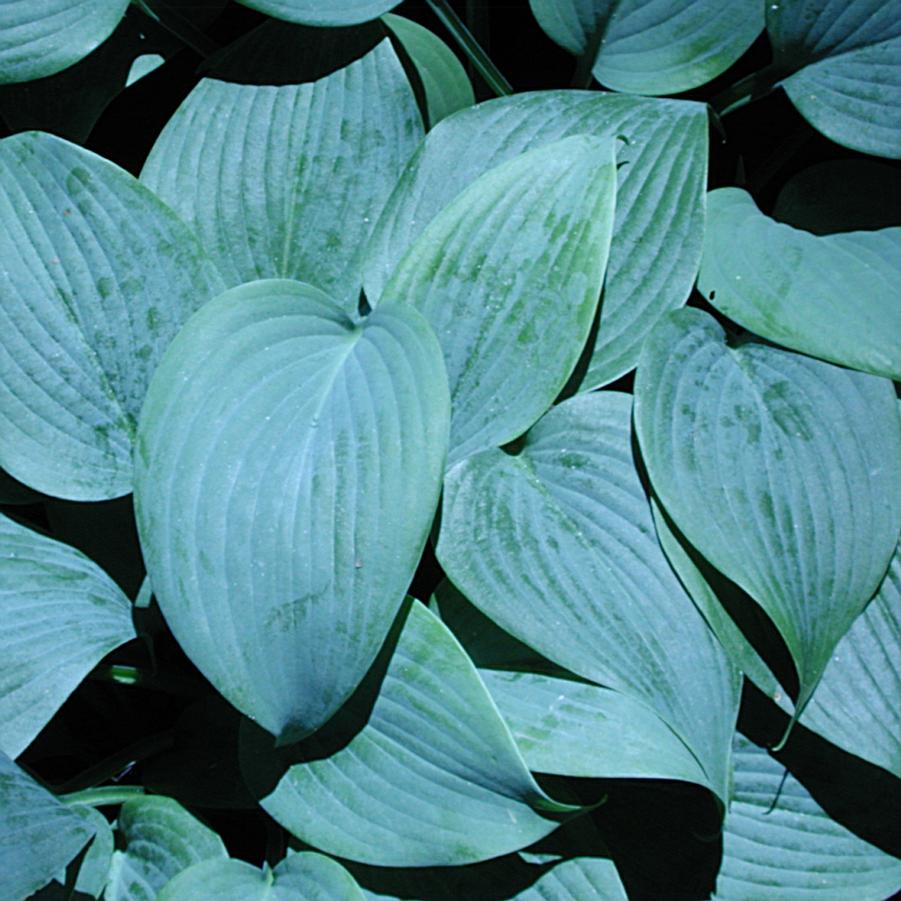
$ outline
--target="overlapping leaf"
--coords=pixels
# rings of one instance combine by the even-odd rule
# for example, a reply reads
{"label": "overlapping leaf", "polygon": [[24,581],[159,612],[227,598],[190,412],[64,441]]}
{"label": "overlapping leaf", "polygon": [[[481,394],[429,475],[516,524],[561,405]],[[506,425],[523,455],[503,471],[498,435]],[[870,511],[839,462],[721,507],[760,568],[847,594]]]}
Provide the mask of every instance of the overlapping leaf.
{"label": "overlapping leaf", "polygon": [[491,858],[524,847],[553,831],[560,823],[550,815],[575,811],[548,798],[532,778],[510,734],[471,662],[446,627],[420,603],[413,602],[368,721],[346,746],[327,757],[291,766],[261,803],[268,813],[303,841],[343,858],[385,866],[417,866],[461,865]]}
{"label": "overlapping leaf", "polygon": [[294,23],[318,26],[343,26],[352,25],[374,19],[398,5],[401,0],[329,0],[328,4],[317,0],[238,0],[244,5],[273,17]]}
{"label": "overlapping leaf", "polygon": [[798,707],[803,709],[839,641],[879,586],[898,538],[901,509],[901,429],[891,382],[754,342],[730,344],[716,321],[698,310],[685,310],[667,315],[645,344],[636,381],[635,423],[653,488],[684,537],[715,567],[744,590],[765,610],[783,637],[795,663],[800,684]]}
{"label": "overlapping leaf", "polygon": [[334,294],[349,312],[356,309],[360,287],[360,253],[400,173],[422,135],[422,124],[411,88],[388,39],[346,67],[311,83],[278,85],[239,84],[204,78],[173,115],[148,157],[140,178],[189,221],[230,285],[268,277],[294,277]]}
{"label": "overlapping leaf", "polygon": [[[79,867],[75,887],[76,891],[98,898],[102,895],[107,880],[114,851],[114,838],[112,829],[106,818],[95,808],[76,803],[69,805],[70,809],[84,819],[94,832],[94,837]],[[57,882],[65,884],[65,871],[57,875]]]}
{"label": "overlapping leaf", "polygon": [[432,220],[396,267],[383,292],[380,307],[411,304],[423,313],[439,337],[447,367],[452,403],[450,462],[487,447],[499,446],[522,434],[551,404],[565,384],[580,355],[595,316],[612,231],[616,181],[612,141],[584,136],[573,136],[515,157],[477,179]]}
{"label": "overlapping leaf", "polygon": [[62,803],[24,772],[0,750],[0,887],[0,901],[20,901],[50,881],[60,869],[65,867],[93,836],[93,829],[87,820]]}
{"label": "overlapping leaf", "polygon": [[114,851],[104,894],[105,901],[155,901],[163,887],[175,876],[198,862],[214,860],[220,864],[227,859],[227,852],[219,835],[206,827],[174,800],[160,796],[145,796],[128,801],[122,805],[115,828],[120,839],[120,850]]}
{"label": "overlapping leaf", "polygon": [[262,872],[243,860],[229,859],[202,862],[183,872],[166,885],[157,897],[161,901],[181,901],[187,897],[197,901],[324,901],[361,901],[364,897],[352,876],[336,861],[315,852],[290,852],[271,871],[267,865]]}
{"label": "overlapping leaf", "polygon": [[98,566],[78,551],[22,527],[6,517],[0,515],[0,750],[15,759],[52,717],[92,667],[109,652],[135,636],[130,603],[117,586]]}
{"label": "overlapping leaf", "polygon": [[425,97],[429,127],[433,126],[450,114],[475,104],[473,89],[465,70],[454,52],[438,37],[432,32],[413,21],[397,15],[389,14],[383,17],[384,22],[401,43],[408,54],[420,78]]}
{"label": "overlapping leaf", "polygon": [[764,26],[762,4],[749,0],[739,0],[726,4],[711,0],[530,0],[531,9],[542,28],[555,42],[577,56],[586,57],[587,67],[602,84],[615,90],[646,94],[672,94],[688,90],[708,82],[731,66],[750,46]]}
{"label": "overlapping leaf", "polygon": [[356,325],[321,291],[294,281],[261,281],[230,290],[204,307],[181,332],[155,375],[141,419],[136,470],[136,509],[143,550],[155,593],[171,629],[192,660],[230,702],[286,741],[318,728],[344,703],[372,662],[401,603],[427,536],[437,501],[447,445],[449,402],[440,349],[426,322],[408,306],[377,312]]}
{"label": "overlapping leaf", "polygon": [[64,69],[86,56],[112,33],[128,8],[128,0],[30,0],[19,2],[0,3],[0,84],[16,83],[51,75]]}
{"label": "overlapping leaf", "polygon": [[446,477],[438,557],[448,575],[467,597],[505,630],[570,671],[624,693],[653,710],[697,758],[706,776],[705,784],[725,799],[729,748],[738,704],[736,679],[712,634],[673,574],[657,542],[649,508],[631,452],[631,398],[617,393],[580,395],[554,408],[527,434],[524,447],[516,457],[495,449],[475,455],[450,469]]}
{"label": "overlapping leaf", "polygon": [[47,134],[25,133],[0,141],[0,340],[0,465],[21,481],[46,493],[75,500],[102,500],[128,494],[132,481],[132,443],[136,422],[150,376],[172,337],[187,317],[222,286],[191,232],[163,203],[125,171],[87,151]]}
{"label": "overlapping leaf", "polygon": [[399,261],[433,218],[479,176],[521,153],[578,133],[613,138],[621,136],[629,142],[617,147],[618,179],[614,225],[595,347],[581,386],[589,388],[610,382],[634,367],[642,341],[660,315],[685,303],[697,274],[703,233],[707,155],[706,110],[699,104],[578,91],[544,91],[490,101],[445,120],[430,133],[398,183],[375,230],[367,250],[364,274],[367,296],[374,305]]}
{"label": "overlapping leaf", "polygon": [[833,141],[866,153],[893,158],[901,157],[901,19],[895,4],[876,0],[782,0],[766,4],[766,26],[773,48],[776,71],[782,75],[780,83],[794,104],[807,121]]}
{"label": "overlapping leaf", "polygon": [[738,188],[725,188],[712,192],[708,199],[708,219],[698,285],[713,306],[749,330],[776,343],[842,365],[894,379],[901,379],[901,305],[897,288],[901,275],[901,227],[818,237],[777,222],[760,213],[751,196]]}
{"label": "overlapping leaf", "polygon": [[784,769],[774,758],[742,737],[735,736],[735,781],[733,799],[724,827],[723,861],[714,898],[724,901],[743,901],[747,899],[781,901],[786,898],[816,898],[825,901],[844,901],[850,897],[862,901],[882,901],[901,888],[901,862],[861,839],[828,816],[791,773],[783,781]]}

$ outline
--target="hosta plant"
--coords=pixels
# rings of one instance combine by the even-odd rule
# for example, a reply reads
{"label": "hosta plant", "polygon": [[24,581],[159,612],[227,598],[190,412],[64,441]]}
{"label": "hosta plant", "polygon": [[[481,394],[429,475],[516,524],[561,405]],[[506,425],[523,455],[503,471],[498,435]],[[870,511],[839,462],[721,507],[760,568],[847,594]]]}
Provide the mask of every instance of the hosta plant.
{"label": "hosta plant", "polygon": [[283,0],[39,0],[0,3],[0,550],[0,898],[211,899],[882,899],[901,889],[901,712],[901,418],[894,380],[901,380],[901,7],[893,0],[693,0],[498,4]]}

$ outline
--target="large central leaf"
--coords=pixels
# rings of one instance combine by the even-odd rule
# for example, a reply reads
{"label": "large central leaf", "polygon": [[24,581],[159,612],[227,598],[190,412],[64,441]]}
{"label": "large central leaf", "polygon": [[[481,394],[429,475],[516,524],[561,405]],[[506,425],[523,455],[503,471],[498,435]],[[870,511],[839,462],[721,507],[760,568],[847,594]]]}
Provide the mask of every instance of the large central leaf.
{"label": "large central leaf", "polygon": [[196,665],[234,705],[285,741],[320,727],[347,698],[372,662],[402,600],[424,544],[437,501],[447,444],[449,398],[440,349],[429,326],[407,306],[374,314],[357,326],[321,291],[299,283],[265,280],[228,291],[202,309],[179,334],[155,376],[141,417],[136,472],[136,508],[142,544],[155,593],[174,634]]}
{"label": "large central leaf", "polygon": [[800,682],[799,710],[803,708],[839,640],[876,591],[895,548],[901,514],[901,432],[892,385],[888,380],[838,367],[752,341],[730,346],[714,319],[695,309],[668,314],[645,343],[636,381],[635,422],[653,488],[679,529],[710,563],[745,590],[770,615],[792,654]]}

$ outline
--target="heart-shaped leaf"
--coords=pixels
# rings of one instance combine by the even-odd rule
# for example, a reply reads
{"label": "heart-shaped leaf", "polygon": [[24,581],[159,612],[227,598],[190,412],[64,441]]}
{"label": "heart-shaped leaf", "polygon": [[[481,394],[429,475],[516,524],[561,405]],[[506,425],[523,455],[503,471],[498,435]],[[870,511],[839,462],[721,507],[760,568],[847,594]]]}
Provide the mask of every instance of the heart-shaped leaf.
{"label": "heart-shaped leaf", "polygon": [[749,330],[776,343],[845,366],[901,380],[901,308],[897,286],[901,276],[901,227],[818,237],[777,222],[762,214],[748,193],[734,187],[714,191],[708,197],[708,219],[698,286],[714,307]]}
{"label": "heart-shaped leaf", "polygon": [[766,27],[773,47],[775,71],[781,74],[781,84],[793,103],[808,122],[833,141],[866,153],[893,158],[901,157],[901,18],[895,5],[881,0],[785,0],[766,4]]}
{"label": "heart-shaped leaf", "polygon": [[594,320],[612,231],[616,183],[613,144],[607,140],[584,136],[573,136],[513,158],[477,179],[432,220],[401,260],[384,289],[380,306],[408,303],[420,310],[438,334],[448,372],[452,403],[450,463],[483,448],[502,445],[521,434],[552,404],[575,366]]}
{"label": "heart-shaped leaf", "polygon": [[427,537],[437,503],[447,444],[449,402],[439,346],[427,323],[408,306],[378,311],[356,325],[325,294],[310,286],[288,281],[262,281],[232,289],[205,306],[180,332],[154,377],[141,418],[136,466],[136,515],[149,575],[166,620],[189,657],[231,703],[283,740],[296,739],[322,725],[345,701],[370,666],[401,603]]}
{"label": "heart-shaped leaf", "polygon": [[708,82],[731,66],[750,46],[762,30],[764,25],[762,4],[751,0],[738,0],[725,4],[712,0],[529,0],[534,16],[550,38],[570,52],[584,58],[585,66],[603,85],[614,90],[648,94],[672,94],[688,90]]}
{"label": "heart-shaped leaf", "polygon": [[84,818],[64,804],[25,773],[0,750],[0,874],[0,901],[20,901],[53,879],[57,872],[69,863],[94,834],[92,825]]}
{"label": "heart-shaped leaf", "polygon": [[178,109],[156,141],[140,177],[191,224],[230,285],[270,277],[297,278],[334,294],[350,313],[357,308],[361,277],[359,272],[362,249],[402,169],[423,133],[416,101],[401,65],[387,38],[363,57],[315,82],[277,86],[234,83],[204,78]]}
{"label": "heart-shaped leaf", "polygon": [[438,556],[448,576],[466,596],[502,628],[570,671],[629,695],[654,711],[697,758],[714,793],[726,799],[729,749],[738,703],[738,680],[704,621],[670,569],[656,539],[648,503],[632,456],[631,397],[611,392],[576,396],[551,410],[527,435],[523,449],[516,457],[499,450],[484,451],[451,468],[446,477]]}
{"label": "heart-shaped leaf", "polygon": [[52,495],[77,500],[103,500],[130,493],[132,482],[132,443],[138,415],[151,374],[172,337],[189,315],[221,288],[221,281],[189,230],[170,209],[125,171],[85,150],[45,133],[24,133],[0,141],[0,293],[0,465],[25,484]]}
{"label": "heart-shaped leaf", "polygon": [[86,56],[110,35],[125,13],[130,0],[31,0],[20,2],[0,2],[0,84],[22,82],[51,75],[64,69]]}
{"label": "heart-shaped leaf", "polygon": [[398,39],[409,56],[420,79],[425,99],[429,128],[433,126],[452,113],[473,105],[475,101],[472,85],[463,66],[454,52],[435,34],[412,20],[392,14],[383,16],[384,23]]}
{"label": "heart-shaped leaf", "polygon": [[575,134],[627,139],[616,151],[618,165],[615,216],[597,335],[587,371],[580,377],[583,389],[611,382],[635,366],[642,341],[660,315],[685,303],[698,270],[703,232],[707,157],[707,114],[702,104],[578,91],[544,91],[489,101],[450,117],[431,131],[398,183],[376,227],[367,250],[364,274],[367,296],[374,305],[401,258],[433,218],[479,176],[521,153]]}
{"label": "heart-shaped leaf", "polygon": [[317,0],[238,0],[245,6],[259,11],[275,18],[295,23],[324,27],[352,25],[374,19],[398,5],[401,0],[329,0],[328,4]]}
{"label": "heart-shaped leaf", "polygon": [[174,800],[160,796],[146,796],[127,801],[122,805],[116,824],[116,831],[120,841],[120,850],[114,851],[104,895],[105,901],[155,901],[161,889],[175,876],[200,861],[214,860],[221,863],[228,856],[220,836],[206,827]]}
{"label": "heart-shaped leaf", "polygon": [[824,901],[845,901],[850,898],[862,901],[882,901],[901,888],[901,862],[858,837],[828,816],[792,774],[785,775],[783,766],[765,751],[737,734],[735,744],[735,777],[733,799],[724,825],[723,860],[714,897],[720,901],[782,901],[787,898],[815,897]]}
{"label": "heart-shaped leaf", "polygon": [[203,861],[183,872],[167,884],[157,897],[158,901],[182,901],[187,898],[198,901],[318,901],[363,901],[364,896],[351,875],[336,861],[315,852],[291,852],[272,870],[267,866],[261,871],[244,861],[232,859]]}
{"label": "heart-shaped leaf", "polygon": [[879,586],[897,542],[901,515],[901,427],[891,382],[755,342],[728,343],[717,321],[699,310],[682,310],[668,315],[652,332],[643,351],[635,386],[635,425],[654,491],[683,535],[712,565],[748,593],[772,619],[793,657],[799,681],[798,712],[804,708],[836,645]]}
{"label": "heart-shaped leaf", "polygon": [[107,653],[135,636],[130,603],[123,593],[99,567],[75,549],[37,534],[0,514],[0,750],[15,759],[47,723],[84,677]]}
{"label": "heart-shaped leaf", "polygon": [[337,856],[381,866],[454,866],[483,860],[524,847],[553,831],[560,823],[550,816],[579,810],[550,800],[533,780],[508,730],[470,660],[445,626],[422,605],[413,601],[374,705],[362,729],[336,753],[289,767],[274,790],[260,801],[265,810],[298,838]]}

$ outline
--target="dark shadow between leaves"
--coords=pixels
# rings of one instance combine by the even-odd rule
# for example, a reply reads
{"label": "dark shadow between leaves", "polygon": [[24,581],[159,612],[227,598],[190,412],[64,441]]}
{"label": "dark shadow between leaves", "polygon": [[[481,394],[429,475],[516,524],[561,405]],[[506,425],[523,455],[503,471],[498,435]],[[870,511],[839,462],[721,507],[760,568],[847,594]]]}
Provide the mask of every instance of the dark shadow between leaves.
{"label": "dark shadow between leaves", "polygon": [[246,786],[254,800],[259,801],[272,793],[285,773],[291,766],[328,758],[345,748],[368,723],[412,603],[412,598],[406,597],[375,660],[363,680],[345,704],[316,732],[300,741],[292,744],[279,746],[276,738],[246,717],[242,718],[240,733],[240,765]]}
{"label": "dark shadow between leaves", "polygon": [[276,20],[269,20],[209,58],[199,72],[203,76],[240,84],[284,86],[315,81],[325,77],[361,58],[389,35],[385,27],[378,19],[356,27],[334,28],[318,28],[296,25]]}
{"label": "dark shadow between leaves", "polygon": [[605,290],[602,288],[599,300],[586,342],[571,374],[555,401],[555,405],[561,403],[578,393],[588,371],[592,358],[600,326],[601,318],[605,297]]}
{"label": "dark shadow between leaves", "polygon": [[[889,854],[901,857],[901,819],[897,816],[901,806],[901,780],[882,768],[837,747],[800,724],[796,724],[785,747],[772,755],[788,769],[832,819],[862,838]],[[783,733],[789,717],[749,681],[745,680],[739,723],[739,730],[758,745],[767,746]]]}

